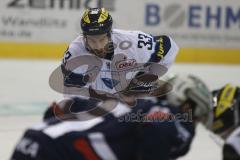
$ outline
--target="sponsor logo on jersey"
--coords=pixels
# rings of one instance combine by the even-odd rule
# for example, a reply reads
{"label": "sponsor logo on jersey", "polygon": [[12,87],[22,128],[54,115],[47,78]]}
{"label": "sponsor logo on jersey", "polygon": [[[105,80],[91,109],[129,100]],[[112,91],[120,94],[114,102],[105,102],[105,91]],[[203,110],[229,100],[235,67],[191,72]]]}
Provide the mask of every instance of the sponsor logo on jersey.
{"label": "sponsor logo on jersey", "polygon": [[120,69],[125,69],[130,68],[136,65],[136,60],[134,59],[126,59],[128,60],[121,61],[116,63],[116,68],[122,70]]}

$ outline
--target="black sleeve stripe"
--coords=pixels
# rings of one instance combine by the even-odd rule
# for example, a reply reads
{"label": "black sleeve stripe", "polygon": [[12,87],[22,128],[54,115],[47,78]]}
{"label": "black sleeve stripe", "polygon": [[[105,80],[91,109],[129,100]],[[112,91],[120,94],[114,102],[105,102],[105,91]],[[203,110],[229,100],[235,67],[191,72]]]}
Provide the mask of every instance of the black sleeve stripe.
{"label": "black sleeve stripe", "polygon": [[236,151],[231,145],[225,144],[223,148],[223,160],[240,160],[240,156]]}
{"label": "black sleeve stripe", "polygon": [[170,50],[171,46],[171,42],[169,37],[164,35],[160,35],[162,36],[154,36],[154,42],[156,42],[156,43],[154,51],[151,55],[149,62],[156,62],[156,63],[158,62],[165,57],[169,50]]}

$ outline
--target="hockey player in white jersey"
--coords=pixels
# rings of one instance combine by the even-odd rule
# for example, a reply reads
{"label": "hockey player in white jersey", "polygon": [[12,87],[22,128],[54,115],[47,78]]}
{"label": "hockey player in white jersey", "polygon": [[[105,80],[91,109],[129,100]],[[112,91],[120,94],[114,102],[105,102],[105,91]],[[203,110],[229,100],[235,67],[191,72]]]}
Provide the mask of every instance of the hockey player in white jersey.
{"label": "hockey player in white jersey", "polygon": [[[90,8],[85,11],[81,19],[81,27],[83,34],[78,36],[74,41],[72,41],[65,53],[61,67],[64,75],[64,87],[75,87],[89,89],[90,87],[90,93],[81,92],[81,95],[92,96],[100,99],[104,99],[104,97],[116,97],[121,92],[122,94],[132,81],[132,80],[140,75],[145,75],[142,73],[147,73],[148,81],[152,82],[162,75],[167,72],[168,68],[172,65],[178,52],[178,47],[174,41],[168,36],[160,35],[162,36],[153,36],[140,31],[131,31],[116,29],[112,29],[113,19],[107,10],[103,8]],[[143,82],[145,84],[146,90],[149,90],[149,85],[147,85]],[[71,94],[69,91],[64,94]],[[73,95],[77,94],[75,91]]]}
{"label": "hockey player in white jersey", "polygon": [[240,89],[239,87],[228,84],[222,88],[213,92],[214,97],[213,120],[210,130],[221,137],[224,141],[223,150],[223,160],[240,160],[240,106]]}

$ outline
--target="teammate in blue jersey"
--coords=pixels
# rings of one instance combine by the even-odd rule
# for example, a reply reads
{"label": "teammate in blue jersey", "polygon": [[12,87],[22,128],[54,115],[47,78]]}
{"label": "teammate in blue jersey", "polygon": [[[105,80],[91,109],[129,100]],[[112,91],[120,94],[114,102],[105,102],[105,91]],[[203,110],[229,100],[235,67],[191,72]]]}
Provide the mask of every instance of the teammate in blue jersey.
{"label": "teammate in blue jersey", "polygon": [[[26,159],[31,160],[51,160],[49,159],[64,160],[74,159],[83,160],[114,160],[118,159],[123,160],[145,160],[157,159],[166,160],[179,157],[187,153],[195,133],[195,126],[199,121],[207,125],[208,119],[207,120],[210,107],[211,95],[207,88],[200,80],[193,76],[187,76],[183,77],[175,77],[168,81],[176,88],[167,96],[156,99],[138,99],[136,107],[132,108],[122,103],[112,100],[108,100],[101,103],[77,98],[73,99],[68,99],[58,104],[53,104],[53,106],[59,106],[54,115],[50,109],[47,113],[43,122],[27,130],[17,145],[11,159],[14,160]],[[99,105],[103,112],[108,106],[117,105],[115,109],[105,116],[99,117],[97,112],[93,112],[89,115],[83,115],[79,116],[79,111],[92,109]],[[82,119],[82,116],[97,116],[89,120]],[[71,114],[64,114],[68,111],[66,109],[69,104],[71,107]]]}

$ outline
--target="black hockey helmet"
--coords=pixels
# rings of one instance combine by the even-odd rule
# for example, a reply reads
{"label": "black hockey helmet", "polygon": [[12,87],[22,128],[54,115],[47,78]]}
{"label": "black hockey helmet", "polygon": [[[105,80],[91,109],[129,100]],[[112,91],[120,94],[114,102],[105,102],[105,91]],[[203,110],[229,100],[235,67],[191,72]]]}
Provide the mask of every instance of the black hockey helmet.
{"label": "black hockey helmet", "polygon": [[215,91],[213,91],[213,96],[214,104],[213,113],[214,119],[211,128],[212,131],[217,134],[220,134],[229,129],[238,125],[239,125],[239,120],[240,108],[239,110],[240,104],[240,100],[239,102],[240,96],[240,91],[238,87],[237,86],[233,86],[229,84],[228,84],[219,90]]}
{"label": "black hockey helmet", "polygon": [[91,9],[87,9],[84,13],[81,20],[81,28],[84,35],[98,35],[106,33],[108,34],[111,32],[112,26],[113,21],[111,16],[108,11],[104,8],[89,8]]}

